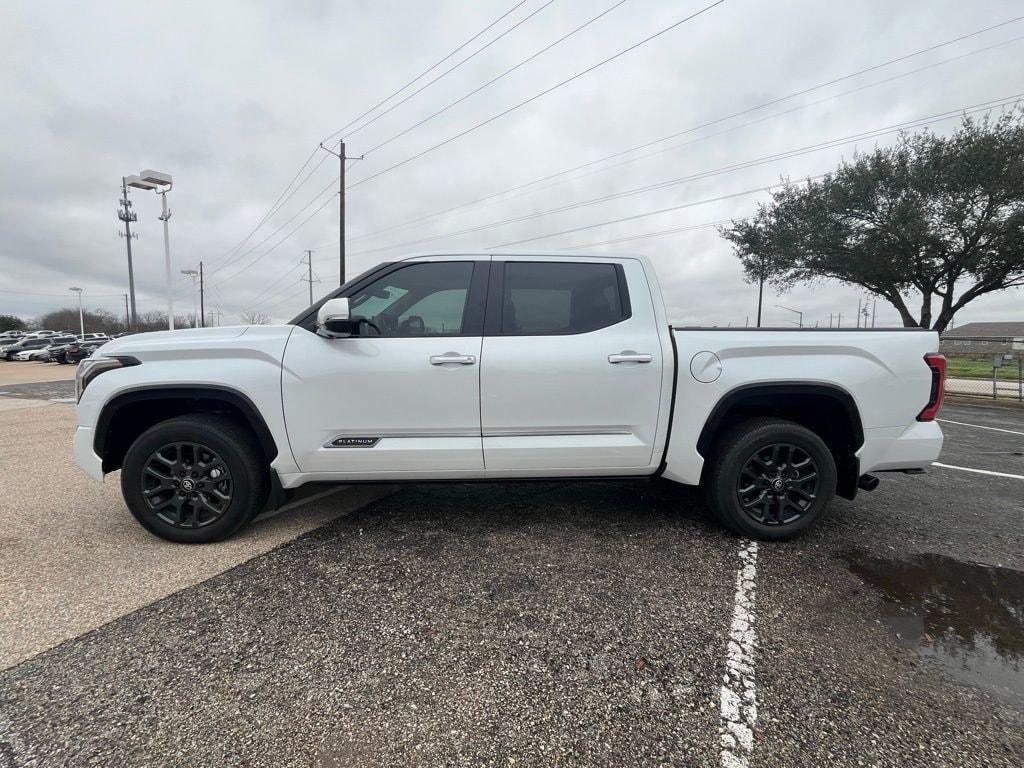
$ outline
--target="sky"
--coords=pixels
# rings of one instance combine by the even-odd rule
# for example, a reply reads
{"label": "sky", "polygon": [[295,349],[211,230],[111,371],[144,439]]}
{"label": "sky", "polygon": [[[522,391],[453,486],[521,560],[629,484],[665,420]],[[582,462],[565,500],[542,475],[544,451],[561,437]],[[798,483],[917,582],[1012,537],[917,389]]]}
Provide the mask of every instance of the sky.
{"label": "sky", "polygon": [[[647,254],[655,264],[673,323],[692,325],[742,325],[755,321],[756,291],[712,223],[747,217],[782,178],[798,180],[833,169],[844,157],[895,141],[895,127],[911,124],[948,134],[959,122],[958,112],[1024,95],[1024,19],[973,35],[1022,14],[1019,1],[851,2],[727,0],[603,65],[599,63],[708,6],[714,0],[526,0],[333,2],[309,0],[271,2],[69,3],[12,0],[0,7],[0,94],[0,311],[29,318],[74,303],[68,287],[83,287],[85,306],[123,313],[128,263],[116,213],[122,176],[152,168],[172,175],[170,234],[175,310],[191,312],[196,294],[182,270],[205,264],[208,308],[229,324],[254,311],[284,322],[309,304],[304,250],[312,250],[315,298],[338,285],[338,161],[317,148],[345,136],[351,161],[347,173],[348,276],[409,253],[444,250],[530,249]],[[804,324],[852,323],[864,293],[833,281],[765,295],[764,323],[785,326],[803,313]],[[159,195],[132,190],[139,239],[133,242],[138,311],[167,309]],[[1024,320],[1024,291],[1017,288],[971,303],[955,320]],[[480,87],[585,23],[581,30],[486,87]],[[896,310],[879,300],[876,325],[899,325]],[[362,119],[352,121],[428,69],[429,73]],[[847,77],[933,46],[933,50]]]}

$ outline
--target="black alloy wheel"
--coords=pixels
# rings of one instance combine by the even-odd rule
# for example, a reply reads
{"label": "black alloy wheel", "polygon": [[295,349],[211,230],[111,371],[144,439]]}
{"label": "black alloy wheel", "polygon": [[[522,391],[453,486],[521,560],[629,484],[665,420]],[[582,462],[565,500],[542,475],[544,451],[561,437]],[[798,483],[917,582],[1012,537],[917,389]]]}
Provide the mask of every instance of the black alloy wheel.
{"label": "black alloy wheel", "polygon": [[710,509],[722,524],[740,535],[756,539],[778,541],[792,538],[808,528],[826,512],[835,494],[837,483],[836,458],[821,437],[809,428],[788,420],[769,417],[753,417],[732,426],[716,441],[707,461],[702,484]]}
{"label": "black alloy wheel", "polygon": [[736,492],[742,511],[761,525],[776,526],[795,522],[812,507],[817,497],[819,477],[818,467],[811,455],[799,446],[788,443],[775,443],[759,448],[753,452],[742,468],[738,478]]}
{"label": "black alloy wheel", "polygon": [[136,438],[127,451],[121,466],[121,485],[128,508],[139,523],[154,534],[171,541],[196,544],[222,540],[232,535],[263,509],[270,489],[269,460],[254,433],[243,423],[221,414],[202,413],[174,417],[153,425]]}
{"label": "black alloy wheel", "polygon": [[154,450],[143,466],[141,484],[143,498],[154,514],[168,524],[178,528],[199,528],[212,524],[222,517],[230,504],[233,496],[233,483],[230,471],[221,457],[208,446],[198,442],[174,442]]}

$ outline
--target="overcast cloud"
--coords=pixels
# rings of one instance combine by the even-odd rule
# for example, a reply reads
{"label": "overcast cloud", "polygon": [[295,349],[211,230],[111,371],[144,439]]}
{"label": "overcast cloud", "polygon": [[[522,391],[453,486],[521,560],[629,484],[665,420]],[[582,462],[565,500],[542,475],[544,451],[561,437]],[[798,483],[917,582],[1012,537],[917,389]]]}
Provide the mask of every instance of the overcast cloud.
{"label": "overcast cloud", "polygon": [[[308,2],[269,3],[5,2],[0,13],[0,44],[5,53],[0,122],[0,310],[30,317],[71,302],[56,295],[72,284],[86,288],[86,305],[120,311],[127,284],[125,249],[115,214],[121,176],[149,167],[173,174],[171,241],[179,308],[191,310],[192,296],[179,270],[205,263],[209,278],[208,308],[220,308],[227,323],[252,307],[283,321],[308,304],[299,259],[312,248],[318,295],[337,284],[337,205],[330,188],[338,163],[328,157],[279,211],[230,257],[226,256],[257,224],[318,143],[511,8],[513,0],[470,2]],[[690,144],[596,173],[583,173],[382,234],[374,233],[745,109],[1021,15],[1020,2],[727,2],[541,99],[402,167],[351,189],[348,195],[349,276],[408,251],[481,248],[723,196],[829,170],[844,156],[894,139],[891,134],[585,207],[408,246],[392,246],[681,177],[1023,93],[1022,40],[964,55],[1024,35],[1022,21],[654,146]],[[460,132],[707,5],[709,1],[628,0],[600,20],[494,85],[355,164],[348,176],[353,183]],[[689,324],[742,324],[755,312],[756,290],[743,282],[737,260],[713,228],[594,247],[652,256],[674,321]],[[614,4],[615,0],[556,0],[487,50],[348,140],[348,153],[358,155],[434,112]],[[525,249],[559,249],[749,215],[763,191],[531,242]],[[163,309],[163,258],[158,196],[134,191],[140,237],[135,243],[139,311]],[[854,288],[829,283],[766,299],[768,323],[791,320],[776,302],[801,309],[811,324],[839,311],[852,320],[860,296]],[[975,301],[956,322],[1024,318],[1021,290]],[[438,73],[547,2],[529,1],[447,63]],[[878,324],[898,324],[895,311],[879,302]],[[880,85],[843,93],[927,66],[931,67]],[[276,235],[271,234],[311,200],[316,201]],[[955,119],[932,123],[938,133],[956,127]],[[330,199],[325,208],[285,239],[314,209]]]}

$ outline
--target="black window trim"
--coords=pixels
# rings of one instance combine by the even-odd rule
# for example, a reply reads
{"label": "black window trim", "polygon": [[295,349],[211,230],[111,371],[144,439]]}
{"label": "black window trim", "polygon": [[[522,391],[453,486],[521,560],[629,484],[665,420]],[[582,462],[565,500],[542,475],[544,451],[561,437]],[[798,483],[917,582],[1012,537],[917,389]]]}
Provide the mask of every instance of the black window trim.
{"label": "black window trim", "polygon": [[[525,259],[504,260],[494,259],[491,263],[491,276],[487,296],[487,309],[484,321],[484,336],[507,336],[512,337],[535,336],[560,336],[581,335],[603,330],[630,319],[632,315],[628,286],[622,264],[615,262],[593,261],[561,261],[550,259],[535,260]],[[505,332],[502,327],[502,314],[505,271],[506,265],[511,263],[572,265],[585,264],[605,264],[614,267],[618,289],[622,314],[618,321],[585,331],[563,331]]]}
{"label": "black window trim", "polygon": [[417,338],[430,339],[468,337],[477,337],[482,335],[490,265],[490,260],[483,258],[465,259],[440,258],[436,259],[416,259],[384,263],[367,271],[328,294],[293,319],[289,324],[298,325],[311,332],[315,331],[316,315],[322,305],[330,299],[340,297],[353,297],[370,284],[404,268],[425,264],[452,263],[469,263],[472,267],[469,290],[463,317],[463,328],[458,334],[368,336],[362,338],[388,339],[393,338]]}

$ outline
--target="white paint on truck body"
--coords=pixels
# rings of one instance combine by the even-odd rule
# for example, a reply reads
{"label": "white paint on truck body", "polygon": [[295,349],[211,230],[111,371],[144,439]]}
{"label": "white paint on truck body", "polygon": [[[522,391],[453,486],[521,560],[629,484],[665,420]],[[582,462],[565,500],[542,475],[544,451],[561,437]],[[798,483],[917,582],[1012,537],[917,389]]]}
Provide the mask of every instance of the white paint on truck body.
{"label": "white paint on truck body", "polygon": [[[863,425],[864,441],[859,450],[860,471],[928,467],[941,450],[942,434],[937,423],[915,421],[930,396],[931,372],[922,358],[939,347],[935,332],[900,332],[670,328],[656,273],[645,256],[475,253],[415,256],[399,263],[472,261],[493,275],[499,262],[600,263],[620,267],[632,314],[621,321],[589,332],[548,335],[479,333],[471,336],[372,337],[326,338],[298,325],[195,329],[142,334],[112,341],[99,350],[102,356],[130,355],[142,363],[96,375],[78,405],[79,428],[74,441],[75,458],[93,477],[103,477],[102,463],[93,446],[102,408],[121,393],[156,387],[222,387],[245,397],[265,422],[278,451],[271,465],[286,488],[314,481],[501,478],[652,475],[664,464],[664,476],[679,483],[698,484],[705,459],[698,450],[698,439],[716,405],[734,390],[760,384],[812,384],[833,387],[850,394]],[[438,364],[437,356],[458,353],[467,364]],[[695,378],[690,363],[701,352],[700,379]],[[326,447],[340,437],[341,447]]]}

